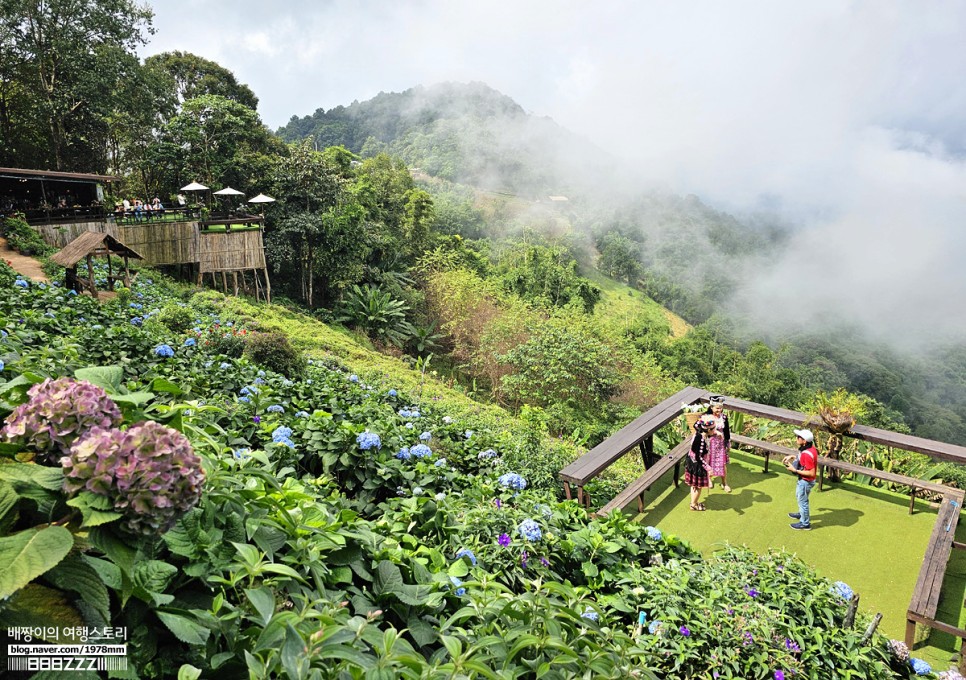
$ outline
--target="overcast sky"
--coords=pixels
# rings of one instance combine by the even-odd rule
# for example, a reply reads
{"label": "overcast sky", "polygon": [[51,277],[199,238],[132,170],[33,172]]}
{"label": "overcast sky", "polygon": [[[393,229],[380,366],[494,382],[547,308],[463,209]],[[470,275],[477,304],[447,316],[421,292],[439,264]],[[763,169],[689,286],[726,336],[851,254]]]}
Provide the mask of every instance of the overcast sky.
{"label": "overcast sky", "polygon": [[822,318],[816,311],[830,306],[881,333],[909,336],[916,327],[941,328],[941,334],[966,334],[966,314],[950,311],[949,301],[966,299],[966,68],[966,2],[917,0],[821,1],[646,1],[450,0],[338,1],[155,0],[155,34],[143,55],[180,48],[219,62],[255,91],[263,120],[273,129],[298,116],[388,92],[449,80],[482,81],[514,99],[530,113],[544,115],[637,164],[642,182],[657,182],[676,191],[697,193],[717,207],[738,211],[765,208],[779,211],[802,226],[788,257],[757,276],[747,296],[764,321]]}

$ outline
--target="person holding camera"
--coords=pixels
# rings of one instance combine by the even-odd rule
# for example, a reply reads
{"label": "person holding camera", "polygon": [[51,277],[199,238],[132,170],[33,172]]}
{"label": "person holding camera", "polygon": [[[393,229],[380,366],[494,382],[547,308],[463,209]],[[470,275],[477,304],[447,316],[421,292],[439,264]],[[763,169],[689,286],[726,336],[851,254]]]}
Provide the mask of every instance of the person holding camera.
{"label": "person holding camera", "polygon": [[793,455],[785,456],[782,461],[787,469],[797,475],[798,479],[796,491],[799,513],[789,513],[789,517],[798,520],[790,525],[793,530],[810,530],[809,495],[816,483],[818,467],[818,452],[814,445],[814,435],[809,429],[795,430],[799,452],[797,456]]}
{"label": "person holding camera", "polygon": [[707,508],[700,500],[703,489],[710,487],[710,466],[708,462],[710,451],[709,437],[715,432],[715,421],[708,416],[704,416],[694,424],[695,433],[690,450],[685,460],[685,483],[691,488],[690,497],[690,509],[694,511],[703,511]]}

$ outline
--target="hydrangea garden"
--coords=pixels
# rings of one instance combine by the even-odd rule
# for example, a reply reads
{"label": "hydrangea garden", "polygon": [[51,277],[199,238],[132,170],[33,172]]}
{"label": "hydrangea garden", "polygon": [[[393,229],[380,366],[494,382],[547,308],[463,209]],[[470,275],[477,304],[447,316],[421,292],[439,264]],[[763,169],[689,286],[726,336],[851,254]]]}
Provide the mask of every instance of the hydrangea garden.
{"label": "hydrangea garden", "polygon": [[788,553],[759,555],[733,547],[705,560],[680,539],[618,513],[594,519],[575,503],[562,501],[551,476],[537,472],[511,431],[447,413],[381,376],[319,356],[307,361],[282,337],[260,331],[257,319],[219,316],[218,295],[186,289],[144,276],[107,303],[24,280],[2,267],[0,306],[0,454],[0,620],[5,627],[44,619],[51,625],[124,626],[130,632],[131,668],[116,677],[453,678],[902,678],[934,675],[898,643],[845,621],[851,592],[846,584],[827,582]]}

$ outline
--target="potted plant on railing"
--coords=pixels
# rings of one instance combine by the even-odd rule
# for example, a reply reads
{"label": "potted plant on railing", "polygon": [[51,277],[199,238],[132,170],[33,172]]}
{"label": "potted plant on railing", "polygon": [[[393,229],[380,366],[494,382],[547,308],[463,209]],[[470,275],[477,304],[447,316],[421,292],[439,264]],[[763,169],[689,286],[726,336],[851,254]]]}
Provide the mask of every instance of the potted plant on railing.
{"label": "potted plant on railing", "polygon": [[[826,452],[828,457],[836,460],[840,459],[843,445],[843,435],[849,432],[856,423],[856,419],[864,413],[865,404],[861,398],[841,388],[829,394],[820,390],[809,405],[811,414],[804,425],[822,425],[830,434],[827,444]],[[836,481],[839,477],[839,471],[832,468],[829,472],[829,478]]]}

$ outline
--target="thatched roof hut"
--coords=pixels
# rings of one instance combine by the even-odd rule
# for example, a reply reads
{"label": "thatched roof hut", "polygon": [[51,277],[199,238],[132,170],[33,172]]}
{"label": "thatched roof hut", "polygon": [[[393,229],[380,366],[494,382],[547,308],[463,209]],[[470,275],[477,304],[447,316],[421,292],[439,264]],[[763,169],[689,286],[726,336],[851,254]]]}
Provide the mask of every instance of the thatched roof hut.
{"label": "thatched roof hut", "polygon": [[[114,275],[110,255],[117,255],[123,259],[123,281],[126,286],[130,287],[130,276],[128,266],[128,258],[143,259],[141,255],[111,235],[101,232],[85,231],[58,252],[51,256],[51,261],[67,269],[66,287],[76,289],[86,287],[96,297],[97,293],[94,281],[92,258],[96,256],[107,256],[108,270],[108,286],[112,291],[116,279]],[[88,266],[88,280],[85,285],[76,275],[77,262],[85,258]]]}

